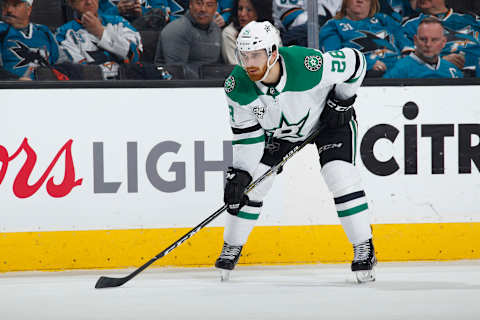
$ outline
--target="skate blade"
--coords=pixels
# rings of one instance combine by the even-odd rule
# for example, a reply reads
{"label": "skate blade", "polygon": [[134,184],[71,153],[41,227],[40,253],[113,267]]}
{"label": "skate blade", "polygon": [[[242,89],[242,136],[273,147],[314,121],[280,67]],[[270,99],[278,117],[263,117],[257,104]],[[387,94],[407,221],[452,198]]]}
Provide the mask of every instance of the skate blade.
{"label": "skate blade", "polygon": [[354,273],[357,283],[363,283],[372,282],[376,280],[374,269],[370,270],[358,271],[356,271]]}
{"label": "skate blade", "polygon": [[230,280],[230,276],[231,270],[227,270],[221,269],[220,272],[220,278],[222,282],[225,282]]}

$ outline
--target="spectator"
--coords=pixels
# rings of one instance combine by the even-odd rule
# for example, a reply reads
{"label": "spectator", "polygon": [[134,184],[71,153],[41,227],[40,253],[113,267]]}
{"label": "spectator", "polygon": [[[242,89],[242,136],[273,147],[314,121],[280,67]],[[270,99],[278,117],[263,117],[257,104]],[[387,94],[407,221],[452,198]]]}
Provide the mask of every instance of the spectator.
{"label": "spectator", "polygon": [[247,24],[252,21],[260,21],[258,22],[268,21],[273,24],[272,13],[272,4],[267,1],[261,0],[236,0],[233,6],[232,21],[222,32],[222,55],[223,59],[226,64],[237,64],[235,52],[236,50],[236,41],[239,31]]}
{"label": "spectator", "polygon": [[[221,47],[221,31],[217,24],[213,21],[217,7],[217,0],[191,0],[189,6],[189,11],[183,16],[178,19],[167,24],[161,33],[160,40],[164,59],[167,64],[184,64],[186,77],[189,79],[197,79],[200,65],[207,64],[216,63],[220,61]],[[159,61],[158,57],[156,57],[155,61]]]}
{"label": "spectator", "polygon": [[34,69],[39,66],[43,66],[50,67],[57,62],[59,55],[59,51],[57,43],[54,36],[46,26],[30,23],[30,16],[32,9],[33,0],[4,0],[2,3],[2,16],[3,22],[0,22],[0,66],[4,69],[2,72],[2,78],[7,79],[34,80]]}
{"label": "spectator", "polygon": [[71,62],[82,64],[96,64],[101,66],[105,79],[118,77],[118,73],[119,65],[124,63],[137,62],[142,51],[142,45],[139,33],[131,26],[127,20],[119,16],[98,15],[98,0],[68,0],[68,4],[76,11],[80,18],[71,21],[58,28],[56,35],[57,40],[61,48]]}
{"label": "spectator", "polygon": [[[189,0],[100,0],[100,11],[106,14],[113,15],[120,15],[130,21],[132,21],[146,14],[153,9],[160,9],[165,16],[167,22],[173,21],[181,16],[185,13],[185,8],[189,7]],[[214,20],[220,28],[223,28],[229,20],[232,12],[233,0],[218,0],[218,5]]]}
{"label": "spectator", "polygon": [[441,55],[441,57],[455,64],[460,69],[464,69],[474,71],[479,60],[480,56],[480,44],[478,36],[480,29],[480,21],[474,16],[467,14],[459,14],[446,7],[445,0],[417,0],[417,6],[422,12],[416,17],[408,20],[403,24],[403,28],[409,41],[406,50],[413,50],[413,37],[421,21],[427,17],[432,16],[437,17],[441,22],[445,30],[447,41]]}
{"label": "spectator", "polygon": [[370,76],[374,74],[379,75],[393,67],[400,57],[402,49],[406,40],[399,23],[389,16],[382,13],[378,13],[379,8],[379,4],[378,0],[343,0],[341,9],[334,19],[329,20],[320,31],[319,39],[320,45],[325,51],[338,50],[344,47],[349,47],[357,49],[364,53],[367,61],[367,70],[376,72],[370,72]]}
{"label": "spectator", "polygon": [[[283,0],[273,0],[273,16],[276,26],[280,29],[283,45],[295,45],[308,46],[308,38],[307,18],[308,20],[307,5],[308,1],[306,0],[287,1]],[[323,25],[339,11],[341,6],[342,0],[318,0],[318,4],[317,8],[318,12],[318,21],[319,27]]]}
{"label": "spectator", "polygon": [[439,57],[439,55],[446,43],[446,38],[444,35],[444,29],[441,23],[437,18],[429,17],[419,23],[417,34],[414,36],[415,52],[397,62],[395,66],[384,75],[384,78],[462,78],[463,74],[455,65],[446,60]]}
{"label": "spectator", "polygon": [[402,22],[407,19],[416,14],[416,0],[380,0],[380,12],[384,13],[390,16],[399,22]]}
{"label": "spectator", "polygon": [[[217,13],[215,13],[214,22],[222,29],[229,21],[231,17],[233,5],[234,0],[217,0]],[[170,22],[180,17],[185,14],[187,6],[189,8],[189,0],[168,0],[170,12]]]}

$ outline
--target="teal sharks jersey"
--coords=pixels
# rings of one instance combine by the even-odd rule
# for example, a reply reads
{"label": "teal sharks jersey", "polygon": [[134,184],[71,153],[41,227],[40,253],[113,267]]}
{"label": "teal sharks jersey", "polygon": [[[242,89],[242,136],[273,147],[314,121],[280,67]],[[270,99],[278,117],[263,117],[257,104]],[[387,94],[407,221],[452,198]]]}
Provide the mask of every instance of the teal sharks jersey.
{"label": "teal sharks jersey", "polygon": [[346,18],[329,20],[322,28],[319,35],[319,42],[324,51],[337,50],[344,47],[350,47],[358,49],[365,55],[367,62],[367,69],[370,70],[378,59],[387,65],[387,68],[391,68],[398,60],[401,56],[401,52],[404,46],[408,44],[408,41],[401,29],[401,25],[391,17],[381,13],[377,13],[372,17],[356,21]]}
{"label": "teal sharks jersey", "polygon": [[462,72],[452,63],[443,59],[438,59],[438,62],[434,65],[425,62],[418,57],[413,52],[410,55],[398,61],[394,67],[386,72],[383,77],[386,78],[402,78],[400,79],[410,78],[463,78]]}
{"label": "teal sharks jersey", "polygon": [[[465,56],[465,67],[473,69],[478,65],[480,57],[480,40],[479,36],[480,30],[480,18],[469,14],[463,14],[455,13],[451,8],[445,14],[441,14],[436,16],[442,23],[444,27],[447,40],[447,42],[441,54],[443,56],[454,53],[463,53]],[[419,14],[419,16],[406,21],[403,25],[403,29],[409,41],[406,48],[413,51],[414,47],[413,37],[416,33],[419,25],[422,20],[430,15]]]}
{"label": "teal sharks jersey", "polygon": [[[46,26],[31,23],[24,29],[15,29],[10,25],[0,21],[0,66],[19,77],[23,76],[29,67],[46,66],[52,65],[56,63],[59,57],[59,49],[54,36]],[[33,79],[33,73],[29,76]]]}

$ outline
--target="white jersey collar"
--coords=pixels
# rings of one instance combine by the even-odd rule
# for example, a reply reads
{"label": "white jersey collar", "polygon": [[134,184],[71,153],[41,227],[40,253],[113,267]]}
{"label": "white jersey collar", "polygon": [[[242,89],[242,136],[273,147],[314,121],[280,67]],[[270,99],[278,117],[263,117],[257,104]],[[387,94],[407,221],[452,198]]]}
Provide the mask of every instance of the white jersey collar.
{"label": "white jersey collar", "polygon": [[432,65],[432,64],[426,62],[417,56],[416,55],[415,53],[411,53],[410,56],[419,63],[424,65],[428,68],[432,70],[439,70],[441,62],[441,58],[439,57],[437,62],[436,65]]}
{"label": "white jersey collar", "polygon": [[[25,38],[27,39],[31,39],[33,35],[33,26],[30,22],[26,28],[18,29],[20,33],[22,33]],[[25,31],[27,32],[24,32]]]}

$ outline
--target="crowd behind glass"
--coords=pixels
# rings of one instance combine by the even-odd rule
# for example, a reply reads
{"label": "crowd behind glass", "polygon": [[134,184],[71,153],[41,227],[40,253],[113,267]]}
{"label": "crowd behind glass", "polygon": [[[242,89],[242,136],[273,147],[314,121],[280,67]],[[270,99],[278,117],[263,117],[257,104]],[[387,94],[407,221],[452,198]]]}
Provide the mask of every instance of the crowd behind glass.
{"label": "crowd behind glass", "polygon": [[[188,79],[224,79],[237,63],[235,49],[236,38],[241,28],[251,21],[270,21],[278,28],[281,46],[308,46],[308,0],[49,0],[0,0],[2,9],[0,28],[0,80],[61,80]],[[323,52],[350,46],[364,52],[368,68],[367,77],[402,78],[456,78],[480,76],[480,20],[479,15],[480,1],[412,0],[317,0],[319,49]]]}

